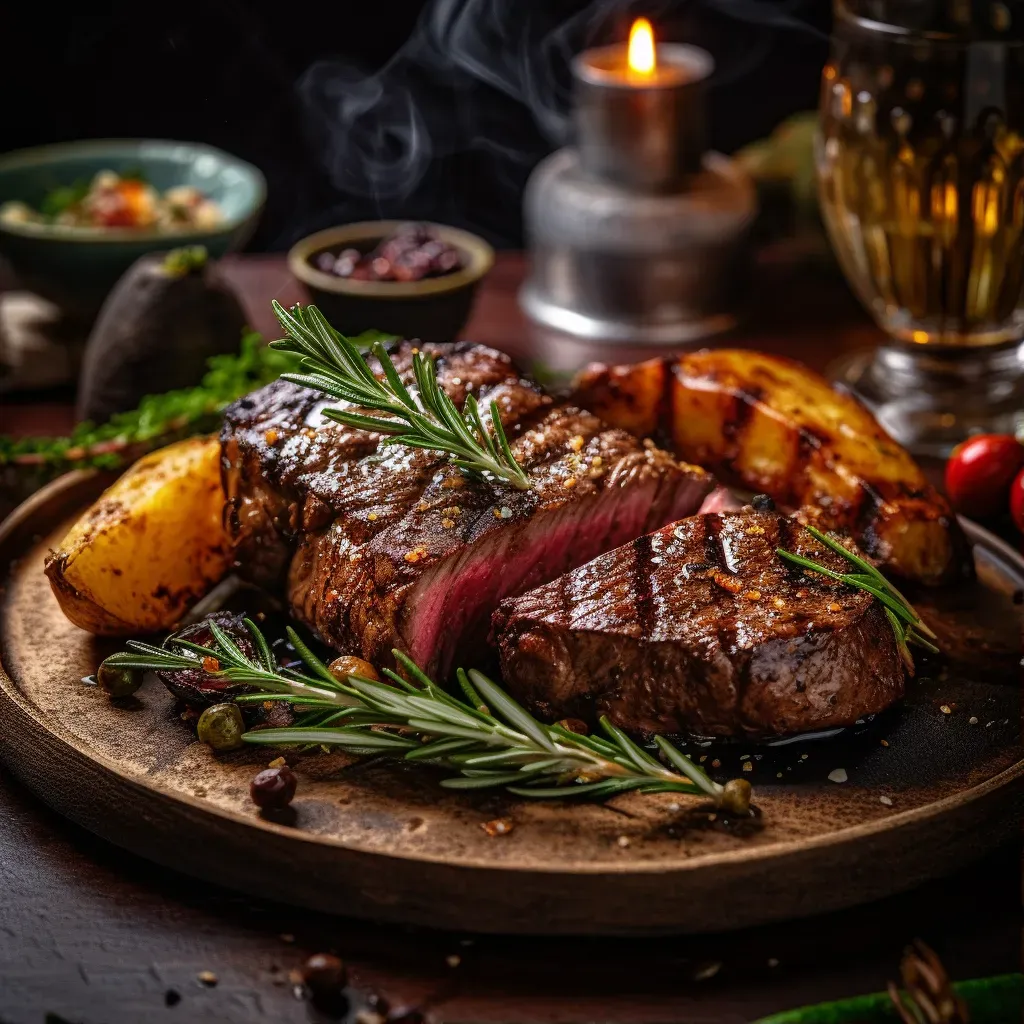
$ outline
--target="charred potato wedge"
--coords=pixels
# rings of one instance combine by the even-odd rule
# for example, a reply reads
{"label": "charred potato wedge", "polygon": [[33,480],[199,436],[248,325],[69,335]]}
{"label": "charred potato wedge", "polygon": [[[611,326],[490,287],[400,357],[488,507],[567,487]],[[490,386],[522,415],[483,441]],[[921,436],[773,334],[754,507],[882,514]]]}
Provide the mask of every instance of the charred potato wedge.
{"label": "charred potato wedge", "polygon": [[219,442],[214,439],[191,439],[167,446],[140,459],[83,514],[56,550],[50,553],[44,566],[53,591],[65,615],[78,626],[94,634],[121,635],[171,629],[187,609],[227,572],[229,547],[222,527],[223,493],[220,479]]}
{"label": "charred potato wedge", "polygon": [[890,438],[867,409],[856,400],[832,388],[825,379],[800,364],[784,358],[746,350],[714,350],[617,367],[592,365],[577,379],[575,400],[613,425],[655,439],[672,449],[678,457],[705,467],[729,483],[766,494],[826,528],[848,530],[874,560],[900,576],[935,586],[973,573],[968,545],[946,500],[932,487],[910,455]]}

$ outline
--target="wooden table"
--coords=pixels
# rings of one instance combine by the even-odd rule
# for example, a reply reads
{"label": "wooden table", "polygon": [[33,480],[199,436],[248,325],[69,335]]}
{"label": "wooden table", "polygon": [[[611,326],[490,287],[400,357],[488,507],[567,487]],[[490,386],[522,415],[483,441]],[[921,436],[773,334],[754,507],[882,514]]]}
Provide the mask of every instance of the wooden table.
{"label": "wooden table", "polygon": [[[296,999],[287,975],[311,953],[332,948],[345,958],[360,991],[379,990],[393,1003],[424,1005],[444,1021],[608,1021],[740,1024],[772,1010],[879,989],[894,974],[901,950],[915,936],[935,946],[956,978],[1018,969],[1020,956],[1020,852],[1007,848],[951,878],[860,909],[727,935],[649,940],[518,940],[387,928],[292,910],[272,902],[233,894],[157,868],[115,848],[57,817],[0,768],[0,1024],[42,1024],[46,1015],[82,1024],[157,1024],[161,1022],[298,1022],[318,1019],[308,1005]],[[832,357],[877,342],[877,334],[837,279],[819,270],[802,271],[767,252],[760,261],[751,325],[737,334],[734,343],[792,354],[822,369]],[[523,354],[526,331],[514,297],[524,269],[520,255],[503,255],[485,285],[465,336]],[[241,257],[229,262],[228,271],[245,297],[255,327],[270,333],[269,299],[290,303],[302,297],[279,257]],[[70,402],[52,398],[46,402],[6,401],[0,409],[0,432],[61,432],[71,423]],[[202,970],[215,972],[219,984],[206,988],[196,977]]]}

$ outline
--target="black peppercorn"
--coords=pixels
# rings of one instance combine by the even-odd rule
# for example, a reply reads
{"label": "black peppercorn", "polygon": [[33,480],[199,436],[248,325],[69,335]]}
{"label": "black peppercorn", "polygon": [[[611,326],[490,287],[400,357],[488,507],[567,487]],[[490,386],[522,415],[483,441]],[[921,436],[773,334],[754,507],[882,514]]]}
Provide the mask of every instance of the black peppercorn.
{"label": "black peppercorn", "polygon": [[287,765],[281,767],[269,768],[262,771],[252,780],[250,787],[251,798],[256,805],[265,810],[279,810],[288,806],[296,793],[297,778]]}
{"label": "black peppercorn", "polygon": [[336,1003],[341,997],[348,980],[346,967],[341,959],[331,954],[319,953],[310,957],[306,962],[303,969],[303,979],[314,1000],[321,1003]]}
{"label": "black peppercorn", "polygon": [[774,511],[776,507],[774,500],[769,496],[765,494],[757,494],[752,498],[751,503],[752,507],[758,511]]}
{"label": "black peppercorn", "polygon": [[370,1011],[381,1016],[386,1016],[390,1008],[389,1002],[383,995],[374,992],[367,995],[367,1006]]}

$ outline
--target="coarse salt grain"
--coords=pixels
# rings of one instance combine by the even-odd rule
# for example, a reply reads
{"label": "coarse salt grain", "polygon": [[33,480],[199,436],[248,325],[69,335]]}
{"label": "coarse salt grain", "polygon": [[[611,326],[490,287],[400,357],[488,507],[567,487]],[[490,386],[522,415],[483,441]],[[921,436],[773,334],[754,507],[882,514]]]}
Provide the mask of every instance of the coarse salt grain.
{"label": "coarse salt grain", "polygon": [[848,772],[843,768],[838,768],[829,773],[827,777],[829,780],[835,783],[844,783],[848,781]]}
{"label": "coarse salt grain", "polygon": [[969,719],[969,724],[973,725],[977,725],[979,721],[979,719],[975,716],[971,716]]}
{"label": "coarse salt grain", "polygon": [[707,980],[718,974],[722,966],[722,962],[713,962],[700,967],[694,974],[694,980],[698,981]]}
{"label": "coarse salt grain", "polygon": [[458,967],[461,963],[461,957],[457,955],[453,954],[446,957],[446,963],[450,968],[454,968]]}
{"label": "coarse salt grain", "polygon": [[947,715],[951,713],[951,708],[947,705],[941,705],[940,710],[943,714],[947,714]]}
{"label": "coarse salt grain", "polygon": [[745,772],[749,772],[753,770],[753,763],[748,761],[742,765],[742,770]]}
{"label": "coarse salt grain", "polygon": [[767,964],[770,968],[774,968],[778,966],[780,961],[776,957],[771,957],[767,959]]}
{"label": "coarse salt grain", "polygon": [[620,835],[616,841],[618,846],[622,848],[626,848],[630,845],[630,841],[629,837],[624,835]]}
{"label": "coarse salt grain", "polygon": [[887,796],[883,795],[879,797],[879,801],[884,805],[890,807],[893,805],[893,801]]}

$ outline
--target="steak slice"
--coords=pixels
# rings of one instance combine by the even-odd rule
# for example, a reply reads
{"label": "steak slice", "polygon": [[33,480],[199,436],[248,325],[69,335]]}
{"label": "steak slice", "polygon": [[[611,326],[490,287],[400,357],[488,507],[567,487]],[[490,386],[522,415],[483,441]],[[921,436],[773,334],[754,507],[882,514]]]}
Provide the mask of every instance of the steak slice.
{"label": "steak slice", "polygon": [[501,604],[493,622],[507,689],[548,720],[574,717],[593,723],[603,714],[621,728],[641,732],[685,732],[708,736],[764,737],[845,725],[886,708],[903,694],[904,670],[893,632],[881,605],[867,593],[794,568],[775,554],[778,547],[806,555],[829,568],[845,572],[848,562],[822,546],[797,522],[770,512],[743,511],[696,515],[626,544],[545,585]]}
{"label": "steak slice", "polygon": [[[491,616],[500,599],[539,585],[632,538],[696,510],[713,484],[708,475],[566,403],[555,401],[517,371],[505,355],[478,345],[424,346],[436,359],[439,383],[459,405],[471,390],[485,409],[495,399],[515,455],[534,485],[530,491],[466,477],[443,454],[380,444],[381,437],[321,419],[325,401],[294,385],[271,385],[230,409],[222,437],[228,502],[226,519],[240,573],[263,586],[285,587],[292,612],[331,646],[386,665],[393,647],[405,651],[427,671],[445,679],[458,662],[476,665],[489,654],[486,642]],[[410,379],[411,347],[403,343],[393,356],[400,373]]]}

